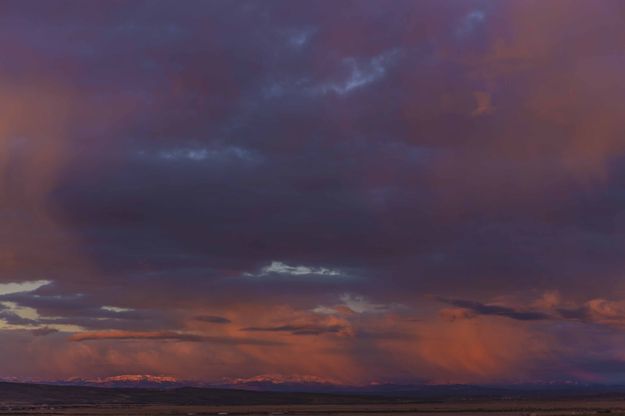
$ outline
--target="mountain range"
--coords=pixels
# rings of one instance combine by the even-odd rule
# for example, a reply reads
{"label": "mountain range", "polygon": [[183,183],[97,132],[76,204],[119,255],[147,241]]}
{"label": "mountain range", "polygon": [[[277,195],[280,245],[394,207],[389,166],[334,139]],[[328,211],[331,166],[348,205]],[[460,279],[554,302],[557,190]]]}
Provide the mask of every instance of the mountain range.
{"label": "mountain range", "polygon": [[173,377],[158,375],[119,375],[94,379],[74,378],[53,381],[31,380],[27,383],[12,379],[0,383],[0,402],[7,389],[13,392],[22,391],[26,394],[39,390],[52,394],[50,400],[57,400],[55,394],[77,398],[84,395],[86,402],[96,397],[104,401],[111,400],[118,402],[122,396],[127,400],[152,403],[154,394],[169,403],[180,401],[203,404],[207,403],[228,404],[234,403],[261,404],[267,401],[272,404],[284,399],[286,403],[316,403],[320,401],[332,403],[371,401],[375,402],[400,401],[428,401],[480,399],[505,399],[591,397],[625,397],[625,386],[619,385],[586,384],[573,381],[511,384],[507,385],[479,385],[445,384],[441,385],[376,383],[354,386],[341,384],[334,380],[304,375],[290,375],[268,374],[247,378],[225,379],[218,382],[207,382],[188,380],[179,380]]}
{"label": "mountain range", "polygon": [[89,386],[63,385],[0,382],[0,406],[29,405],[185,405],[281,405],[304,404],[308,405],[323,404],[364,404],[402,402],[398,399],[393,399],[364,396],[314,393],[279,392],[265,392],[230,389],[187,387],[180,387],[164,389],[152,388],[95,387]]}

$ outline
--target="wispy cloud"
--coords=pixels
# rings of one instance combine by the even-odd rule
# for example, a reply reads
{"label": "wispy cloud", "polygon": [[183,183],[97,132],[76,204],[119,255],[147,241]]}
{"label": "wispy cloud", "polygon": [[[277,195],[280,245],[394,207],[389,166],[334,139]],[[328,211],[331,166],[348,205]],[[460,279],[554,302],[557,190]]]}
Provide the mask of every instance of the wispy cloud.
{"label": "wispy cloud", "polygon": [[23,292],[30,292],[35,290],[43,286],[47,285],[52,282],[48,280],[37,280],[35,281],[16,282],[8,283],[0,283],[0,295],[4,295]]}
{"label": "wispy cloud", "polygon": [[76,342],[91,341],[116,340],[158,340],[186,342],[196,342],[220,344],[231,345],[243,345],[274,346],[283,345],[283,343],[277,341],[247,338],[220,337],[216,336],[208,336],[197,334],[172,331],[98,331],[96,332],[79,332],[71,335],[69,339]]}
{"label": "wispy cloud", "polygon": [[242,331],[253,332],[285,332],[294,335],[310,335],[333,334],[341,333],[346,330],[346,327],[341,325],[280,325],[276,326],[256,327],[249,327],[241,329]]}
{"label": "wispy cloud", "polygon": [[233,322],[229,319],[224,317],[211,315],[202,315],[198,316],[194,316],[193,320],[203,322],[217,324],[227,324]]}
{"label": "wispy cloud", "polygon": [[289,277],[287,276],[296,277],[304,277],[308,276],[313,277],[338,277],[345,276],[340,271],[324,267],[302,266],[304,265],[292,266],[279,261],[273,261],[268,266],[264,266],[258,273],[245,273],[246,276],[251,277],[265,277],[278,276]]}
{"label": "wispy cloud", "polygon": [[493,304],[486,304],[474,301],[458,299],[451,299],[439,298],[439,301],[449,304],[456,307],[464,309],[471,312],[464,317],[470,317],[473,315],[486,315],[499,316],[522,321],[532,321],[553,319],[553,316],[540,311],[517,309],[505,306]]}

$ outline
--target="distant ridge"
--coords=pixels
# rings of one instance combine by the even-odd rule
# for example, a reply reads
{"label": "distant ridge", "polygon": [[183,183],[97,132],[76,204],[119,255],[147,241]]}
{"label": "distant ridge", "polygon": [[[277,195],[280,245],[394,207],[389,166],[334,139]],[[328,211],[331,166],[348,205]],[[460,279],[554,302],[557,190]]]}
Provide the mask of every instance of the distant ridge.
{"label": "distant ridge", "polygon": [[552,381],[543,381],[531,383],[493,384],[472,385],[466,384],[391,383],[373,382],[361,385],[344,384],[336,380],[310,375],[299,375],[265,374],[244,378],[230,378],[212,382],[196,380],[182,380],[166,375],[134,374],[126,374],[95,378],[81,378],[77,377],[59,380],[0,378],[0,382],[41,385],[110,388],[170,390],[191,387],[201,389],[226,390],[238,390],[262,392],[286,392],[325,393],[362,396],[370,395],[392,397],[403,397],[425,399],[437,399],[447,397],[517,397],[564,396],[576,394],[590,395],[625,394],[625,385],[610,385],[594,383],[586,383],[574,380]]}
{"label": "distant ridge", "polygon": [[[144,388],[118,388],[39,384],[4,382],[0,382],[0,405],[97,405],[104,404],[127,405],[135,404],[148,405],[156,404],[179,405],[279,405],[302,404],[360,404],[389,403],[389,398],[371,397],[367,396],[312,393],[278,392],[264,392],[244,390],[211,388],[183,387],[166,389]],[[390,402],[397,402],[400,400],[391,400]]]}
{"label": "distant ridge", "polygon": [[[206,387],[172,386],[177,380],[168,377],[116,376],[112,378],[98,379],[103,383],[156,383],[156,387],[119,387],[70,385],[0,382],[0,405],[97,405],[101,404],[124,405],[150,405],[154,404],[181,405],[292,405],[296,404],[315,405],[320,404],[341,405],[443,402],[494,400],[568,400],[572,398],[597,399],[606,398],[622,400],[625,396],[625,386],[574,384],[523,384],[502,386],[444,385],[399,385],[387,384],[356,387],[342,386],[328,386],[324,392],[285,390],[293,388],[292,379],[286,381],[287,387],[282,391]],[[262,377],[252,381],[263,381]],[[81,382],[75,379],[67,382]],[[306,388],[301,383],[298,388]]]}

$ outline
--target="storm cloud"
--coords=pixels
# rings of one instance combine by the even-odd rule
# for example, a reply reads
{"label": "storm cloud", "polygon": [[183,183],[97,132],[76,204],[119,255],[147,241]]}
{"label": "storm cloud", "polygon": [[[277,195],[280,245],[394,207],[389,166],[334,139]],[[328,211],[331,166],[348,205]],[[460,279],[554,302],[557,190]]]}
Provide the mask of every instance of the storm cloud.
{"label": "storm cloud", "polygon": [[191,378],[251,377],[265,373],[325,377],[347,383],[426,381],[433,382],[496,382],[575,379],[625,382],[622,357],[625,290],[622,282],[625,254],[625,140],[624,5],[618,0],[486,1],[343,0],[334,2],[248,1],[6,1],[0,4],[0,218],[0,372],[8,377],[86,377],[145,372]]}

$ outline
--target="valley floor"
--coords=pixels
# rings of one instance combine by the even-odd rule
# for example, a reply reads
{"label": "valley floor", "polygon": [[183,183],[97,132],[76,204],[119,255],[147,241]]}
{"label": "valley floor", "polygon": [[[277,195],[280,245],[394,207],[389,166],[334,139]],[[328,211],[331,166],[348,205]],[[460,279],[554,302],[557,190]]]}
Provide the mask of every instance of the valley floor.
{"label": "valley floor", "polygon": [[14,405],[8,406],[0,404],[0,415],[41,415],[106,416],[202,416],[208,415],[249,416],[261,415],[266,416],[311,416],[334,415],[338,416],[395,415],[414,415],[425,416],[430,415],[443,416],[447,415],[470,416],[485,415],[494,416],[498,415],[511,416],[548,416],[625,415],[625,400],[597,400],[569,400],[533,401],[512,401],[502,400],[489,402],[468,401],[449,403],[436,403],[361,405],[296,405],[274,406],[186,406],[182,405],[172,406],[110,406],[104,405],[82,406],[52,406]]}

